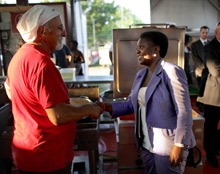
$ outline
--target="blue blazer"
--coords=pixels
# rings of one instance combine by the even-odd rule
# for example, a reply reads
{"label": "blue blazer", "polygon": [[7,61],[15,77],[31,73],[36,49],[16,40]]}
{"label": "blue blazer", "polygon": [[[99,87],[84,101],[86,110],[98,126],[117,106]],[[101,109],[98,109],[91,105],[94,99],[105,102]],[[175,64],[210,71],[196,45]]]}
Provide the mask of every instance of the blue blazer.
{"label": "blue blazer", "polygon": [[[174,143],[180,143],[185,145],[189,147],[193,147],[195,145],[195,141],[192,130],[192,112],[191,105],[186,77],[184,70],[180,67],[171,63],[166,62],[161,59],[158,64],[152,77],[147,87],[145,98],[146,116],[146,120],[148,127],[153,127],[167,129],[176,129],[174,137]],[[119,102],[112,102],[112,117],[115,118],[120,116],[129,114],[134,113],[135,117],[135,120],[137,120],[138,112],[138,92],[145,77],[149,69],[146,67],[137,72],[131,91],[127,101]],[[135,136],[138,149],[141,146],[138,140],[136,131],[137,127],[137,122],[135,122]]]}

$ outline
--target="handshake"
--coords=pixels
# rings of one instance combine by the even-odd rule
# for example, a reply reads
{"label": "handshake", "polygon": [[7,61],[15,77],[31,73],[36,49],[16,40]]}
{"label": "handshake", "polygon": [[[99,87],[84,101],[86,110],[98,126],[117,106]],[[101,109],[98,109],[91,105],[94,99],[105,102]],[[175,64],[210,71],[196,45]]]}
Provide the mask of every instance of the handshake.
{"label": "handshake", "polygon": [[112,105],[110,103],[106,103],[98,101],[98,102],[93,103],[89,104],[91,103],[87,104],[90,105],[92,110],[93,111],[89,113],[91,113],[90,116],[92,119],[98,119],[103,112],[106,111],[111,112],[112,110]]}

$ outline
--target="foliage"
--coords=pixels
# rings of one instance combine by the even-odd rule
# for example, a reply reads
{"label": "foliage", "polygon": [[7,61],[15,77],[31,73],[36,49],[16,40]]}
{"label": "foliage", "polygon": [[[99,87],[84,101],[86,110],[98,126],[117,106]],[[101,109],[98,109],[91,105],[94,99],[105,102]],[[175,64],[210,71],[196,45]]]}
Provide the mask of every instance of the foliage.
{"label": "foliage", "polygon": [[112,37],[112,29],[117,27],[117,23],[120,19],[120,16],[117,14],[119,6],[114,6],[114,1],[111,3],[105,3],[104,0],[92,0],[88,2],[81,2],[82,8],[85,13],[86,13],[87,19],[87,30],[88,40],[89,46],[92,46],[93,42],[93,21],[94,19],[95,26],[96,40],[101,45],[108,41],[110,41],[111,43]]}
{"label": "foliage", "polygon": [[69,2],[69,4],[71,0],[50,0],[50,2]]}
{"label": "foliage", "polygon": [[69,4],[71,0],[40,0],[40,3],[44,3],[55,2],[69,2]]}
{"label": "foliage", "polygon": [[[114,0],[110,3],[103,2],[105,1],[103,0],[92,0],[88,1],[81,1],[82,8],[84,13],[86,13],[87,19],[87,27],[88,43],[89,47],[92,47],[93,45],[94,40],[93,35],[93,21],[94,19],[95,27],[95,37],[96,45],[103,45],[109,42],[112,42],[112,30],[115,28],[121,28],[122,18],[122,14],[120,6],[116,5],[115,4]],[[123,19],[124,27],[127,26],[127,27],[132,23],[140,23],[141,21],[137,19],[134,15],[131,14],[130,10],[123,8]]]}
{"label": "foliage", "polygon": [[2,1],[4,0],[0,0],[0,4],[8,4],[6,0]]}
{"label": "foliage", "polygon": [[123,8],[123,15],[124,13],[123,18],[123,22],[124,20],[122,28],[123,27],[129,27],[129,25],[134,24],[140,24],[143,22],[141,20],[136,17],[136,16],[131,13],[131,11],[125,8]]}

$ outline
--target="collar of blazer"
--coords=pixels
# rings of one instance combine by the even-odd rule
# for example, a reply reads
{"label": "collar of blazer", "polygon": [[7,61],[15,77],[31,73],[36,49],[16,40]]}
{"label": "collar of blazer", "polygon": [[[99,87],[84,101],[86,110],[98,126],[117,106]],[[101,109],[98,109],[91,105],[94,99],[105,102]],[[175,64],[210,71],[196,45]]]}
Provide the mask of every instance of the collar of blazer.
{"label": "collar of blazer", "polygon": [[162,70],[164,65],[165,65],[165,62],[161,57],[156,67],[154,74],[156,75],[160,74]]}

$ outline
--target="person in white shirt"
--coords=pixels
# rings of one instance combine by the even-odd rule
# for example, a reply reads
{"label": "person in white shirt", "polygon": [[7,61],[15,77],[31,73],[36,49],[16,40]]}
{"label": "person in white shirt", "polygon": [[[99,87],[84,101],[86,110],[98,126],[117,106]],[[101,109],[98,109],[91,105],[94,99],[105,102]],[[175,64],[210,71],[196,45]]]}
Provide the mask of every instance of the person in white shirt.
{"label": "person in white shirt", "polygon": [[220,88],[220,33],[220,21],[219,21],[216,27],[215,32],[215,38],[209,42],[206,46],[204,46],[203,52],[203,56],[205,67],[203,71],[202,81],[204,85],[204,90],[202,96],[197,97],[197,101],[204,104],[204,116],[205,120],[204,127],[204,149],[206,153],[207,160],[212,167],[219,167],[219,163],[217,158],[218,152],[220,148],[220,132],[218,128],[218,124],[220,119],[220,92],[219,94]]}

